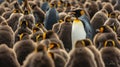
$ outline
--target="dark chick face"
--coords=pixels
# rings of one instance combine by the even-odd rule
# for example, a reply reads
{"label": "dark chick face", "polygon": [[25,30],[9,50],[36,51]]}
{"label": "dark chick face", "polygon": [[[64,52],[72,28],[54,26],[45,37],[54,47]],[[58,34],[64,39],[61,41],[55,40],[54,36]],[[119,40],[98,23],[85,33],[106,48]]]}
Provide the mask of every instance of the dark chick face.
{"label": "dark chick face", "polygon": [[25,27],[29,26],[28,25],[28,22],[25,20],[24,20],[20,22],[20,26]]}
{"label": "dark chick face", "polygon": [[89,46],[92,44],[90,40],[89,39],[86,39],[82,40],[78,40],[75,45],[75,49],[76,48],[82,47]]}
{"label": "dark chick face", "polygon": [[114,47],[115,46],[115,42],[112,40],[107,40],[106,42],[105,40],[104,47],[112,47],[110,46]]}
{"label": "dark chick face", "polygon": [[43,35],[40,34],[36,36],[36,42],[43,40]]}

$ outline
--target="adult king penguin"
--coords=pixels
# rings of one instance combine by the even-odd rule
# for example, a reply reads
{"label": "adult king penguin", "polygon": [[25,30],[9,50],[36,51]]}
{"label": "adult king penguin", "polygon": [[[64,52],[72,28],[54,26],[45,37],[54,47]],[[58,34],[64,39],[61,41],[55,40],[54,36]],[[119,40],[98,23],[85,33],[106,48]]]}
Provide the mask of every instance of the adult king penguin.
{"label": "adult king penguin", "polygon": [[72,28],[72,35],[71,33],[72,39],[72,46],[74,46],[74,44],[75,44],[77,40],[85,39],[87,35],[85,30],[84,25],[82,21],[78,19],[81,13],[80,10],[75,10],[71,12],[74,14],[75,18],[73,21]]}
{"label": "adult king penguin", "polygon": [[55,7],[56,6],[55,1],[52,1],[51,4],[51,8],[46,12],[46,16],[44,22],[45,27],[47,30],[51,30],[53,26],[53,24],[57,23],[59,19],[59,16],[57,11]]}
{"label": "adult king penguin", "polygon": [[72,30],[72,45],[74,45],[77,40],[85,39],[88,38],[92,40],[93,39],[93,35],[94,35],[93,29],[90,24],[89,20],[85,14],[85,11],[83,9],[79,8],[78,8],[74,10],[72,10],[72,12],[75,16],[77,18],[73,21]]}
{"label": "adult king penguin", "polygon": [[93,40],[94,34],[95,34],[92,26],[91,27],[89,16],[88,18],[87,14],[84,9],[78,9],[78,13],[79,11],[80,13],[79,19],[83,22],[87,36],[87,38],[91,39],[92,40]]}

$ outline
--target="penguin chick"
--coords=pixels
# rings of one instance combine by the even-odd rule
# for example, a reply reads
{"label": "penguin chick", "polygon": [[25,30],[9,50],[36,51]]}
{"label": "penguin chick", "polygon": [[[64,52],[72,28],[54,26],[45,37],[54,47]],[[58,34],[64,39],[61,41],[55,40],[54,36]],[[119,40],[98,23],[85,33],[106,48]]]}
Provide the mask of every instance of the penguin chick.
{"label": "penguin chick", "polygon": [[[97,29],[103,25],[104,25],[105,21],[109,18],[108,17],[106,13],[106,11],[102,10],[97,12],[96,13],[92,18],[90,21],[91,24],[95,32],[96,30]],[[104,11],[104,12],[103,13],[103,11]]]}
{"label": "penguin chick", "polygon": [[43,1],[42,5],[41,3],[41,8],[45,13],[50,9],[50,5],[48,4],[52,1],[45,0],[47,1]]}
{"label": "penguin chick", "polygon": [[114,10],[116,10],[120,11],[120,7],[119,9],[120,5],[120,3],[119,5],[120,1],[119,0],[115,0],[117,1],[115,5],[114,6]]}
{"label": "penguin chick", "polygon": [[6,22],[2,22],[0,25],[0,30],[1,30],[11,33],[11,35],[14,35],[14,33],[11,27],[7,25],[9,24]]}
{"label": "penguin chick", "polygon": [[114,6],[117,2],[117,0],[110,0],[110,3]]}
{"label": "penguin chick", "polygon": [[10,48],[8,48],[5,44],[1,44],[0,47],[0,66],[3,67],[3,66],[6,67],[20,67],[19,62],[18,64],[17,58],[14,51]]}
{"label": "penguin chick", "polygon": [[25,33],[32,34],[32,32],[28,27],[28,22],[26,20],[20,21],[20,28],[19,26],[15,32],[15,42],[19,41],[19,35],[23,33]]}
{"label": "penguin chick", "polygon": [[85,2],[85,4],[84,5],[86,9],[90,16],[91,19],[94,15],[99,9],[97,4],[95,3],[97,2],[92,1],[90,2]]}
{"label": "penguin chick", "polygon": [[0,44],[5,44],[9,47],[12,48],[14,43],[14,36],[12,30],[9,28],[11,27],[9,27],[6,25],[7,26],[3,25],[1,26],[0,24],[0,29],[1,27],[0,32]]}
{"label": "penguin chick", "polygon": [[24,62],[24,63],[23,67],[55,67],[54,62],[52,59],[53,58],[49,58],[51,57],[47,54],[46,48],[44,44],[38,44],[38,46],[36,48],[35,52],[32,53],[28,56]]}
{"label": "penguin chick", "polygon": [[72,48],[72,43],[71,39],[72,41],[71,37],[72,25],[71,20],[71,16],[66,16],[63,23],[60,24],[60,29],[59,27],[58,35],[60,39],[60,41],[61,39],[63,43],[66,50],[67,51],[69,52]]}
{"label": "penguin chick", "polygon": [[[106,9],[108,13],[109,14],[114,11],[114,8],[111,3],[106,3],[103,7],[102,9]],[[108,14],[108,16],[109,16],[109,15]]]}
{"label": "penguin chick", "polygon": [[53,31],[58,34],[59,28],[60,28],[60,24],[64,21],[64,19],[67,14],[64,12],[60,13],[59,14],[59,18],[60,16],[59,22],[54,24],[52,28]]}
{"label": "penguin chick", "polygon": [[11,10],[12,11],[7,11],[2,14],[3,17],[7,20],[9,18],[13,11]]}
{"label": "penguin chick", "polygon": [[0,6],[0,17],[5,11],[4,7]]}
{"label": "penguin chick", "polygon": [[95,45],[98,49],[101,49],[103,46],[103,44],[106,40],[111,39],[115,41],[116,47],[120,48],[120,45],[118,41],[116,33],[112,30],[113,29],[108,26],[103,26],[99,28],[99,33],[96,34],[93,41]]}
{"label": "penguin chick", "polygon": [[99,49],[95,49],[97,48],[95,47],[90,39],[85,39],[81,40],[78,40],[75,45],[75,48],[81,48],[82,45],[90,49],[94,55],[96,63],[97,63],[97,67],[105,67],[105,66],[100,53],[98,50]]}
{"label": "penguin chick", "polygon": [[49,52],[48,53],[52,58],[54,62],[55,66],[56,67],[64,67],[66,62],[63,57],[55,53]]}
{"label": "penguin chick", "polygon": [[[9,16],[11,17],[7,20],[8,25],[14,30],[12,31],[16,31],[17,27],[19,21],[18,21],[23,14],[19,13],[13,13]],[[19,10],[14,10],[17,11]]]}
{"label": "penguin chick", "polygon": [[[32,28],[35,23],[35,19],[32,13],[31,15],[29,10],[28,12],[27,8],[25,11],[24,9],[24,15],[20,17],[19,22],[23,20],[26,20],[28,23],[28,28],[32,29]],[[19,23],[18,26],[20,25]]]}
{"label": "penguin chick", "polygon": [[61,56],[66,60],[64,61],[68,61],[69,57],[66,51],[62,49],[60,49],[60,45],[56,43],[53,42],[49,44],[48,52],[52,52],[57,54]]}
{"label": "penguin chick", "polygon": [[28,34],[23,33],[23,34],[20,35],[20,37],[21,41],[16,42],[13,48],[17,56],[18,62],[21,64],[19,65],[23,65],[23,61],[25,60],[27,56],[35,50],[35,46],[34,42],[30,39]]}
{"label": "penguin chick", "polygon": [[43,10],[36,5],[33,5],[32,7],[34,18],[35,16],[35,20],[36,24],[38,23],[42,23],[43,24],[45,17],[45,13],[42,11]]}
{"label": "penguin chick", "polygon": [[106,25],[113,26],[113,30],[116,32],[118,28],[120,25],[120,24],[117,18],[118,16],[118,14],[114,12],[112,12],[109,16],[109,18],[105,21],[104,25]]}
{"label": "penguin chick", "polygon": [[116,46],[115,42],[112,40],[108,40],[104,43],[104,47],[100,50],[102,57],[103,60],[105,64],[105,67],[119,67],[120,60],[119,56],[120,58],[120,50],[117,48],[113,46]]}
{"label": "penguin chick", "polygon": [[[97,67],[97,65],[94,58],[94,54],[90,51],[91,50],[86,47],[82,47],[80,48],[75,48],[71,50],[69,54],[70,56],[70,58],[68,62],[67,62],[65,67]],[[89,57],[89,58],[88,59],[88,57]]]}
{"label": "penguin chick", "polygon": [[56,5],[56,1],[53,1],[49,4],[51,4],[51,8],[46,12],[46,16],[44,21],[44,25],[47,30],[51,30],[53,26],[53,24],[57,23],[59,19],[59,14],[56,9],[55,7]]}

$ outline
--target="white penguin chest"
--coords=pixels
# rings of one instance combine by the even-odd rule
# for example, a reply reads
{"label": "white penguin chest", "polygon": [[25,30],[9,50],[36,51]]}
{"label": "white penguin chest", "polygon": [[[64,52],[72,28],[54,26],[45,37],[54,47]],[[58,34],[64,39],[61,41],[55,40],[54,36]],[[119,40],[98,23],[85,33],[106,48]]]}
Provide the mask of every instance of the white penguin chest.
{"label": "white penguin chest", "polygon": [[83,23],[80,21],[78,22],[73,22],[72,29],[72,44],[76,44],[74,43],[78,40],[85,39],[86,38],[86,34]]}

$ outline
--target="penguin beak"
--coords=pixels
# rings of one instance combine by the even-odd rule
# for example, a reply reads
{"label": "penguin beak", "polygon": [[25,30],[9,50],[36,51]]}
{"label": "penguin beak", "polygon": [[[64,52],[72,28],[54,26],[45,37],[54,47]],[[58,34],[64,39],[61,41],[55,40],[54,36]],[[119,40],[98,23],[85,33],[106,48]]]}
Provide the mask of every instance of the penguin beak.
{"label": "penguin beak", "polygon": [[99,33],[101,31],[98,29],[96,29],[96,33]]}
{"label": "penguin beak", "polygon": [[104,29],[102,26],[100,29],[96,29],[96,32],[99,33],[103,33]]}

